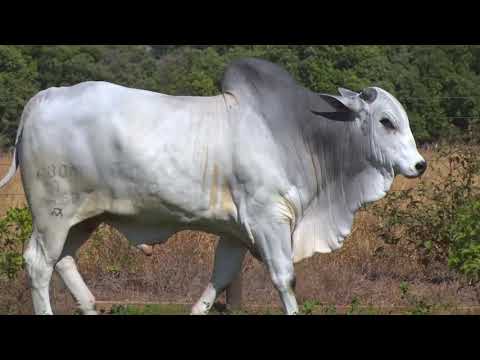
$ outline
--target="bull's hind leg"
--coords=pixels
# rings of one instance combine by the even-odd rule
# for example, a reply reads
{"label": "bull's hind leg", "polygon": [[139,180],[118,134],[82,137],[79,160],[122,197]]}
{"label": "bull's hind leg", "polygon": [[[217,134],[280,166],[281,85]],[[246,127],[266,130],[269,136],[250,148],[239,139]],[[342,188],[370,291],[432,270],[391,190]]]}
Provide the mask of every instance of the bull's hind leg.
{"label": "bull's hind leg", "polygon": [[59,226],[56,227],[40,228],[34,224],[34,230],[24,253],[24,259],[26,264],[26,268],[29,275],[33,301],[34,311],[36,315],[52,315],[49,293],[50,282],[54,267],[60,256],[68,233],[68,228]]}
{"label": "bull's hind leg", "polygon": [[206,315],[211,309],[215,301],[222,291],[226,289],[238,275],[240,272],[246,252],[246,248],[239,242],[221,237],[219,241],[217,247],[215,254],[214,268],[211,280],[198,302],[193,306],[191,314],[194,315]]}
{"label": "bull's hind leg", "polygon": [[30,207],[32,211],[33,225],[33,233],[24,255],[26,266],[30,279],[35,314],[52,314],[49,293],[50,280],[54,269],[57,265],[58,261],[62,259],[62,255],[67,238],[71,227],[75,224],[79,211],[79,207],[77,203],[73,202],[70,203],[66,202],[60,203],[56,198],[56,192],[51,193],[45,190],[40,182],[30,186],[26,186]]}
{"label": "bull's hind leg", "polygon": [[55,266],[55,269],[59,274],[72,295],[75,299],[78,307],[84,315],[96,315],[95,304],[95,298],[88,288],[78,270],[74,259],[78,250],[88,239],[98,226],[100,221],[95,219],[91,219],[71,228],[69,233],[63,250],[59,260]]}

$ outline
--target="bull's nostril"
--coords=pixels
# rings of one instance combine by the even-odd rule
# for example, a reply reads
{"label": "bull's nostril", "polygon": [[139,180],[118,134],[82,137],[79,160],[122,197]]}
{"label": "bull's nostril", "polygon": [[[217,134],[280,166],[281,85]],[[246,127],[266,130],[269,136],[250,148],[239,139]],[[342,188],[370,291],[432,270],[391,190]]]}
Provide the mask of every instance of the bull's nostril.
{"label": "bull's nostril", "polygon": [[417,171],[421,172],[419,173],[423,173],[425,172],[427,168],[427,164],[426,161],[422,161],[422,162],[417,163],[415,167]]}

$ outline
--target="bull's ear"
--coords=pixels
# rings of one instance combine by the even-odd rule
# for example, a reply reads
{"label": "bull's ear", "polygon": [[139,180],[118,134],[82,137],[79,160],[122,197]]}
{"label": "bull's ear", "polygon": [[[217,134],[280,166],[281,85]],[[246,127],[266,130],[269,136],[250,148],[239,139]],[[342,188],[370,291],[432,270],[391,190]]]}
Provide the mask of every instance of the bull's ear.
{"label": "bull's ear", "polygon": [[356,113],[360,112],[363,107],[363,102],[358,93],[355,97],[336,96],[325,94],[319,94],[320,97],[330,105],[334,107],[337,111],[341,111],[347,109]]}
{"label": "bull's ear", "polygon": [[350,98],[354,98],[361,95],[353,91],[343,88],[339,88],[338,90],[342,97]]}
{"label": "bull's ear", "polygon": [[312,113],[316,115],[322,116],[329,119],[337,121],[355,121],[355,115],[360,109],[359,104],[356,104],[358,97],[354,98],[343,97],[330,95],[326,94],[318,94],[320,100],[315,108],[311,109]]}
{"label": "bull's ear", "polygon": [[355,121],[355,115],[354,113],[350,111],[340,112],[317,112],[313,110],[312,111],[313,115],[321,116],[330,120],[344,122],[351,122]]}

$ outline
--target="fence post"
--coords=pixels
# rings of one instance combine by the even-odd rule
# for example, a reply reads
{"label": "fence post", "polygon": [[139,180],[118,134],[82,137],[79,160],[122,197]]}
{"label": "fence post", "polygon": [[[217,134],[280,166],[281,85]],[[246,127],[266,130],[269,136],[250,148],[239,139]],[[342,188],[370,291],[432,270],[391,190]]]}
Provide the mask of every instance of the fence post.
{"label": "fence post", "polygon": [[240,272],[236,279],[227,287],[226,292],[226,299],[227,309],[235,311],[241,310],[242,304],[242,273]]}

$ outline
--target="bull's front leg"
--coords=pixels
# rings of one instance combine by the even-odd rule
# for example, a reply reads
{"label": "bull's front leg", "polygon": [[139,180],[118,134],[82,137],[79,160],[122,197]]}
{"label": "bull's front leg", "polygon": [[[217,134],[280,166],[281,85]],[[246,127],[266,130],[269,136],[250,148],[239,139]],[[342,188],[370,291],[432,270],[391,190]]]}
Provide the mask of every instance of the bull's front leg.
{"label": "bull's front leg", "polygon": [[191,314],[194,315],[204,315],[208,314],[218,297],[232,282],[237,277],[241,270],[244,258],[247,250],[240,242],[221,237],[216,248],[214,266],[212,277],[210,282],[197,303],[193,306]]}
{"label": "bull's front leg", "polygon": [[297,315],[299,311],[294,289],[295,287],[295,276],[290,225],[276,220],[275,212],[266,218],[259,217],[255,227],[254,233],[256,245],[267,268],[270,274],[272,281],[280,296],[285,314],[290,315]]}

